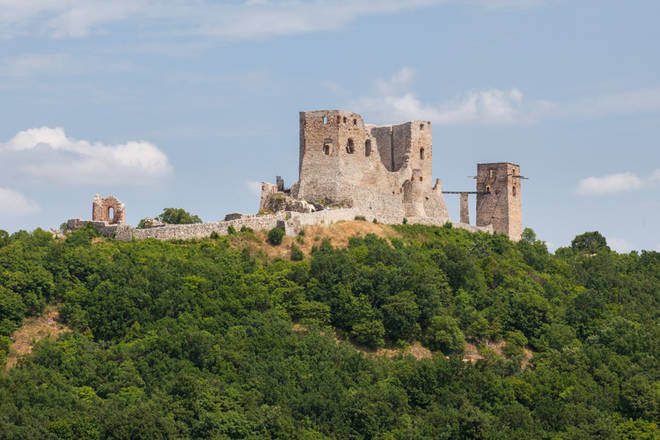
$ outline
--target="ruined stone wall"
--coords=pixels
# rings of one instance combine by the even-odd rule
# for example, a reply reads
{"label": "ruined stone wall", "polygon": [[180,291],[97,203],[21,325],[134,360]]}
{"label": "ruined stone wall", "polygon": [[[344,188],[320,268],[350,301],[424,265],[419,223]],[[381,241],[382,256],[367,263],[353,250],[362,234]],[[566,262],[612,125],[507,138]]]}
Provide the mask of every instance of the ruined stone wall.
{"label": "ruined stone wall", "polygon": [[113,224],[125,224],[125,205],[112,195],[104,198],[97,194],[93,198],[92,217],[92,221],[101,221]]}
{"label": "ruined stone wall", "polygon": [[478,165],[478,170],[476,179],[477,193],[477,226],[486,226],[492,224],[495,233],[502,233],[508,235],[511,240],[517,241],[521,240],[522,230],[521,199],[520,194],[520,165],[509,163],[483,163]]}
{"label": "ruined stone wall", "polygon": [[292,187],[292,195],[301,199],[312,200],[326,199],[335,202],[348,201],[347,205],[380,217],[398,217],[413,215],[449,218],[441,191],[434,191],[432,179],[432,134],[430,121],[414,121],[399,125],[383,126],[365,125],[359,114],[339,111],[313,111],[300,113],[301,155],[299,173],[299,182]]}

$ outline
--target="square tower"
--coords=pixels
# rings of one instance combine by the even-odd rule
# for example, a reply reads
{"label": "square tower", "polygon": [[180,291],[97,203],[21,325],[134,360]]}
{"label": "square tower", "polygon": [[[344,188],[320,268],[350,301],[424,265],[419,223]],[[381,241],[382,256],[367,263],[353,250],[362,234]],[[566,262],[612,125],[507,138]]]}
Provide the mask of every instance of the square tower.
{"label": "square tower", "polygon": [[503,163],[484,163],[478,164],[476,183],[477,196],[476,221],[477,226],[487,226],[492,224],[494,232],[506,234],[512,241],[520,241],[522,234],[521,198],[520,183],[520,165],[505,162]]}

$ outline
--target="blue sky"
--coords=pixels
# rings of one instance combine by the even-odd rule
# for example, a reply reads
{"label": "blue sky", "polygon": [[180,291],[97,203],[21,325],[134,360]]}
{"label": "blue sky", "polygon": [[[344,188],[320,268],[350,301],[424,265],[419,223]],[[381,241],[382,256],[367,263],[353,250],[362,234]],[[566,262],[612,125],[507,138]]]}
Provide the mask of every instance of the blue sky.
{"label": "blue sky", "polygon": [[[522,191],[524,223],[553,248],[567,245],[579,233],[599,229],[616,250],[660,249],[660,58],[658,54],[660,1],[557,0],[321,0],[305,1],[113,0],[0,0],[0,229],[11,230],[55,227],[71,217],[90,218],[93,194],[114,194],[126,204],[129,224],[157,214],[165,207],[182,207],[212,222],[231,212],[254,213],[259,205],[254,183],[281,175],[289,185],[297,179],[298,111],[335,108],[360,112],[368,123],[397,123],[413,119],[433,120],[434,171],[446,190],[473,190],[476,162],[509,161],[519,163],[526,180]],[[453,219],[458,217],[458,199],[446,196]]]}

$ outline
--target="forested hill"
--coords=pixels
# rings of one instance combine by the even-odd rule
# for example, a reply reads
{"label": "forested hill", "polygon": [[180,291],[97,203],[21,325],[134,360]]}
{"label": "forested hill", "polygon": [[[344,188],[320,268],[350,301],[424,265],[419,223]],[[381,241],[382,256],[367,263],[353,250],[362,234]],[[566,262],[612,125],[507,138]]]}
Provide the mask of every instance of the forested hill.
{"label": "forested hill", "polygon": [[[347,247],[339,249],[309,233],[296,239],[286,258],[269,261],[266,253],[251,251],[260,238],[250,231],[192,242],[136,241],[125,243],[99,238],[89,227],[72,233],[64,240],[56,240],[47,232],[0,234],[0,363],[4,363],[11,335],[28,316],[40,314],[46,305],[57,304],[62,321],[74,331],[41,341],[17,366],[0,374],[0,439],[154,439],[179,438],[251,439],[660,439],[660,252],[618,254],[609,250],[599,233],[586,233],[552,255],[529,229],[517,245],[501,235],[477,234],[445,227],[399,225],[388,238],[374,235],[351,239]],[[355,347],[405,347],[417,340],[434,352],[432,359],[372,356]],[[461,360],[466,342],[480,347],[482,359],[473,364]],[[524,350],[531,350],[534,359],[523,367]],[[499,341],[504,341],[501,355],[489,346]],[[300,251],[313,243],[311,256]]]}

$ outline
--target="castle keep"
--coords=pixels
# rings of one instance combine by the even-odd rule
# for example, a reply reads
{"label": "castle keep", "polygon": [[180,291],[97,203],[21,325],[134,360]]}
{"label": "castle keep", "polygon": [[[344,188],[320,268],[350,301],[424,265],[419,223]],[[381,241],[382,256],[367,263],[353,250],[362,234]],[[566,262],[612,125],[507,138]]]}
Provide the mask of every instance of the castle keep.
{"label": "castle keep", "polygon": [[[521,238],[522,230],[520,187],[520,166],[510,163],[482,163],[477,166],[476,191],[442,191],[440,179],[432,179],[432,129],[430,121],[412,121],[397,125],[379,126],[365,123],[359,114],[335,110],[300,112],[299,180],[287,189],[279,176],[274,184],[263,182],[258,215],[228,214],[223,221],[188,225],[167,225],[152,223],[145,229],[134,229],[124,224],[125,206],[113,196],[103,199],[96,195],[93,204],[93,224],[103,234],[125,240],[135,238],[183,239],[208,237],[211,233],[226,234],[232,228],[237,230],[244,226],[254,229],[284,228],[288,235],[295,235],[306,225],[351,220],[359,217],[384,223],[399,224],[403,222],[442,226],[450,220],[443,194],[460,194],[460,221],[453,226],[475,231],[502,233],[517,241]],[[470,225],[468,194],[477,195],[476,227]],[[89,221],[74,219],[68,221],[69,230],[80,227]]]}

